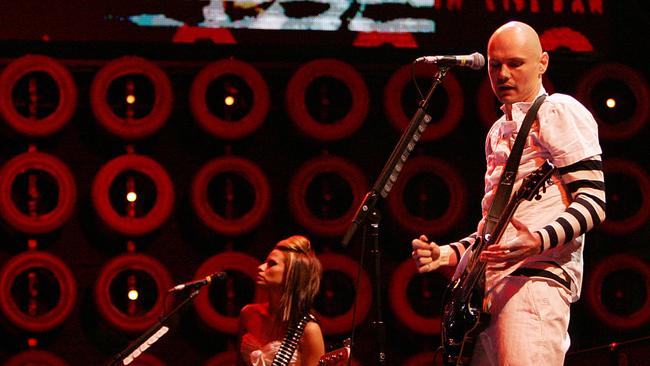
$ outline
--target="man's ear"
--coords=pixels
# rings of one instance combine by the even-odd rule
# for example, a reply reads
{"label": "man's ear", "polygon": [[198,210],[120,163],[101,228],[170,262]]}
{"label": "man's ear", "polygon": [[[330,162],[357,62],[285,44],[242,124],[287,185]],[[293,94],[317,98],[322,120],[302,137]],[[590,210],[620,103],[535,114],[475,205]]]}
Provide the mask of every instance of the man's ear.
{"label": "man's ear", "polygon": [[543,52],[540,59],[539,66],[539,74],[540,76],[545,73],[546,70],[548,66],[549,60],[549,56],[547,52]]}

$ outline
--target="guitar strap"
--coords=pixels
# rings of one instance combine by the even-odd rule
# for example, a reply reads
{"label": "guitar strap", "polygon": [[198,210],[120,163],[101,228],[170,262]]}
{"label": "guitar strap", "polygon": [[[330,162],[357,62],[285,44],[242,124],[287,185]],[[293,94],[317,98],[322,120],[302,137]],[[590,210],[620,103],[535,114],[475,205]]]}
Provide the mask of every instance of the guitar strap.
{"label": "guitar strap", "polygon": [[525,141],[540,106],[546,97],[545,93],[536,98],[527,113],[518,132],[516,139],[509,156],[503,174],[501,175],[499,184],[492,203],[488,212],[484,228],[482,233],[491,233],[494,227],[499,220],[504,209],[510,197],[517,174]]}
{"label": "guitar strap", "polygon": [[288,366],[298,346],[306,325],[310,321],[316,321],[315,317],[311,314],[307,314],[302,317],[298,323],[288,328],[282,343],[272,362],[272,366]]}

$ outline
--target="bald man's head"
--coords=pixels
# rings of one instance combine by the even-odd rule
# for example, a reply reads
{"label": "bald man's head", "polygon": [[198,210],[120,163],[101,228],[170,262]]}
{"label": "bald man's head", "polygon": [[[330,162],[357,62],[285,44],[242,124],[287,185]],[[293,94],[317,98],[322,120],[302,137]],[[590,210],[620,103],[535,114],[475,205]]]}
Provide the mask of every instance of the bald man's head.
{"label": "bald man's head", "polygon": [[491,37],[488,46],[494,42],[506,40],[506,42],[511,42],[518,47],[521,47],[532,54],[541,55],[542,51],[541,43],[537,33],[532,27],[524,23],[516,21],[512,21],[503,25],[496,30]]}
{"label": "bald man's head", "polygon": [[498,99],[503,103],[508,104],[519,102],[529,102],[535,99],[541,86],[541,78],[548,65],[548,54],[543,52],[539,38],[535,30],[525,23],[512,21],[498,28],[489,39],[488,46],[488,69],[493,90]]}

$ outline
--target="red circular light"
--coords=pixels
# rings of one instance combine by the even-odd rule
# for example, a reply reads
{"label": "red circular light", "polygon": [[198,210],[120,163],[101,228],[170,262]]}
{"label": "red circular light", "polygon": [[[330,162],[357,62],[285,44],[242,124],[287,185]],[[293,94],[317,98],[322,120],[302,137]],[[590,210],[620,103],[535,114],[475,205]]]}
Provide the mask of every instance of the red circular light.
{"label": "red circular light", "polygon": [[[14,157],[5,164],[0,171],[0,214],[5,221],[15,228],[23,232],[33,234],[41,234],[53,231],[60,227],[67,221],[75,207],[76,199],[76,186],[73,175],[65,164],[57,158],[51,155],[39,152],[27,152]],[[17,206],[13,196],[14,191],[13,187],[17,177],[31,170],[44,172],[54,179],[57,187],[58,199],[55,207],[49,212],[39,215],[34,215],[22,211]]]}
{"label": "red circular light", "polygon": [[[444,234],[452,228],[463,215],[466,204],[466,196],[464,182],[454,168],[442,160],[426,156],[418,156],[406,162],[398,180],[393,187],[388,200],[388,206],[395,220],[403,227],[414,233],[427,233],[433,236]],[[404,194],[407,190],[407,185],[421,173],[433,175],[440,178],[445,186],[449,191],[448,202],[441,215],[434,217],[423,217],[412,213],[408,208],[404,200]]]}
{"label": "red circular light", "polygon": [[398,319],[410,329],[421,334],[439,334],[441,330],[441,319],[440,315],[428,317],[418,314],[410,302],[407,292],[408,287],[412,280],[417,276],[435,276],[439,273],[449,280],[452,274],[450,269],[441,269],[436,273],[419,275],[414,262],[409,258],[403,262],[396,268],[391,277],[389,285],[389,303]]}
{"label": "red circular light", "polygon": [[[354,68],[348,64],[334,59],[319,59],[304,64],[292,76],[287,87],[285,98],[285,102],[288,114],[291,119],[301,132],[312,138],[322,141],[329,141],[340,140],[353,134],[363,124],[369,108],[369,97],[367,87],[364,80]],[[306,98],[306,93],[310,85],[320,78],[331,78],[344,84],[351,94],[351,105],[349,111],[340,118],[330,123],[325,123],[317,119],[309,113]]]}
{"label": "red circular light", "polygon": [[[95,176],[92,186],[92,201],[98,215],[110,228],[124,235],[140,236],[154,231],[162,225],[172,212],[174,201],[174,193],[173,184],[168,174],[162,166],[152,159],[141,155],[128,154],[116,158],[105,164]],[[109,191],[117,176],[128,171],[134,171],[149,177],[155,186],[156,192],[156,200],[151,210],[141,217],[132,217],[120,215],[114,208],[111,202]]]}
{"label": "red circular light", "polygon": [[[76,85],[69,71],[57,61],[47,56],[39,55],[27,55],[10,62],[5,68],[0,76],[0,114],[7,123],[16,131],[24,135],[38,137],[50,135],[58,131],[66,125],[74,113],[77,103],[77,90]],[[19,113],[14,104],[13,93],[17,83],[27,75],[39,72],[43,72],[53,79],[58,88],[58,104],[52,113],[42,119],[36,119]]]}
{"label": "red circular light", "polygon": [[[109,132],[118,137],[131,140],[150,136],[162,127],[171,113],[173,102],[173,92],[170,80],[162,69],[155,64],[142,58],[133,56],[127,56],[109,62],[100,69],[92,82],[90,93],[90,101],[91,107],[99,123]],[[109,88],[117,79],[130,75],[143,76],[153,84],[154,95],[150,113],[141,118],[134,118],[126,116],[118,116],[113,110],[108,101]]]}
{"label": "red circular light", "polygon": [[[650,88],[640,73],[631,67],[621,64],[613,64],[602,64],[588,69],[579,81],[576,87],[576,96],[588,109],[592,111],[599,126],[598,130],[601,137],[610,140],[624,140],[635,136],[647,123],[650,118]],[[591,93],[596,87],[600,83],[607,80],[611,80],[621,82],[629,88],[629,96],[635,100],[635,107],[630,117],[626,120],[619,123],[609,124],[597,113]]]}
{"label": "red circular light", "polygon": [[[650,321],[650,266],[641,258],[628,254],[617,254],[605,258],[595,265],[587,279],[586,290],[586,300],[588,305],[596,317],[606,325],[613,328],[627,330],[637,328],[646,324]],[[642,280],[645,293],[645,298],[639,308],[630,313],[624,313],[612,311],[610,307],[606,306],[606,302],[612,299],[604,299],[603,289],[607,280],[622,271],[626,271],[636,274]],[[617,302],[625,301],[622,294],[615,294]],[[628,279],[622,278],[618,282],[627,283],[631,282]],[[632,296],[639,296],[635,292]],[[632,289],[628,290],[632,295]]]}
{"label": "red circular light", "polygon": [[[62,324],[71,313],[75,305],[77,293],[77,286],[73,274],[65,263],[58,258],[48,253],[34,250],[19,254],[13,257],[5,264],[0,273],[0,281],[2,300],[0,304],[0,309],[11,322],[18,327],[30,332],[43,332],[51,330]],[[27,314],[16,301],[12,292],[17,278],[26,272],[35,270],[43,270],[52,275],[58,288],[58,298],[52,308],[42,314],[34,315]]]}
{"label": "red circular light", "polygon": [[[248,278],[254,281],[257,274],[257,268],[259,261],[255,258],[245,254],[237,252],[224,252],[211,257],[200,266],[195,275],[197,279],[206,277],[212,273],[219,271],[235,271],[245,275]],[[210,293],[209,288],[198,294],[194,301],[197,312],[206,324],[218,331],[228,334],[237,334],[239,316],[231,316],[219,312],[212,304],[210,298]],[[255,298],[256,303],[262,300],[262,294],[256,291]],[[222,294],[219,296],[227,296],[227,294]],[[237,315],[240,309],[236,309]]]}
{"label": "red circular light", "polygon": [[[241,157],[228,156],[214,159],[203,165],[193,179],[191,190],[191,203],[197,215],[206,226],[218,233],[228,235],[238,235],[249,231],[256,227],[264,218],[270,208],[271,192],[267,177],[259,167],[249,160]],[[254,199],[252,208],[238,217],[228,217],[218,212],[211,206],[208,194],[208,188],[212,180],[220,174],[232,173],[242,178],[252,187]]]}
{"label": "red circular light", "polygon": [[[154,325],[163,314],[163,310],[170,307],[172,298],[165,296],[168,289],[172,287],[172,280],[166,268],[155,258],[143,254],[129,253],[118,256],[112,259],[103,266],[100,272],[94,288],[95,303],[100,314],[106,321],[117,329],[126,332],[141,332]],[[111,287],[118,276],[122,275],[129,271],[138,271],[146,274],[155,285],[156,295],[150,308],[144,310],[139,314],[131,315],[124,312],[114,303],[111,293]],[[167,303],[163,300],[167,298]],[[142,288],[141,292],[146,290]]]}
{"label": "red circular light", "polygon": [[[398,131],[402,131],[408,126],[411,116],[408,116],[402,105],[403,97],[405,90],[412,80],[412,71],[415,77],[425,78],[426,77],[433,78],[437,71],[437,66],[428,64],[417,64],[413,70],[411,65],[405,65],[398,69],[392,76],[384,88],[384,105],[385,111],[389,120]],[[442,106],[444,113],[440,119],[431,121],[421,138],[424,142],[442,138],[447,135],[458,125],[463,113],[464,97],[462,90],[458,81],[452,73],[447,73],[443,82],[439,86],[443,88],[448,96],[448,101],[446,106]],[[436,102],[434,97],[428,109],[430,115],[434,110],[442,108]],[[417,106],[418,101],[414,100],[412,105]]]}
{"label": "red circular light", "polygon": [[[216,137],[233,140],[247,136],[259,128],[263,123],[268,113],[270,105],[269,89],[262,75],[252,66],[247,63],[236,60],[220,60],[205,67],[201,70],[192,83],[189,100],[191,111],[201,128]],[[240,120],[226,120],[210,112],[206,98],[206,94],[211,83],[218,79],[230,75],[237,77],[247,84],[253,94],[249,111]]]}
{"label": "red circular light", "polygon": [[[356,166],[343,158],[332,156],[323,156],[310,160],[301,166],[291,180],[289,188],[289,204],[292,214],[300,224],[316,234],[328,236],[335,236],[343,234],[351,222],[358,206],[367,190],[367,181],[362,171]],[[327,217],[322,217],[316,214],[313,209],[309,207],[307,200],[309,187],[319,176],[330,174],[340,179],[350,188],[351,200],[348,207],[341,209],[342,213],[337,216]],[[330,193],[325,192],[325,199],[330,201],[344,195],[341,193],[336,197],[329,197]],[[337,201],[331,204],[343,203]]]}
{"label": "red circular light", "polygon": [[[372,302],[372,292],[369,278],[367,274],[360,268],[358,263],[346,256],[340,254],[330,253],[324,253],[318,256],[323,267],[324,277],[328,271],[340,272],[349,279],[350,283],[355,284],[360,270],[361,272],[361,278],[359,284],[359,288],[356,289],[356,316],[354,305],[342,314],[333,316],[326,316],[321,313],[318,314],[318,318],[321,322],[323,333],[327,335],[346,333],[365,319],[370,309]],[[321,292],[323,283],[321,280]]]}
{"label": "red circular light", "polygon": [[2,365],[7,366],[20,366],[35,365],[58,366],[68,366],[68,363],[58,356],[52,353],[46,351],[38,350],[29,350],[20,353],[13,356]]}

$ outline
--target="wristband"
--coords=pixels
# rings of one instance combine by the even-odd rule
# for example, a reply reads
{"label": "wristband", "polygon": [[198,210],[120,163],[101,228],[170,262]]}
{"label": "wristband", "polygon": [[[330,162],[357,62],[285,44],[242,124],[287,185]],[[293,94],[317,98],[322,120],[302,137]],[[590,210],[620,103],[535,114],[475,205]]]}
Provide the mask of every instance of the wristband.
{"label": "wristband", "polygon": [[450,264],[450,258],[454,251],[453,250],[449,245],[439,246],[440,252],[440,256],[438,260],[440,266],[446,266]]}

